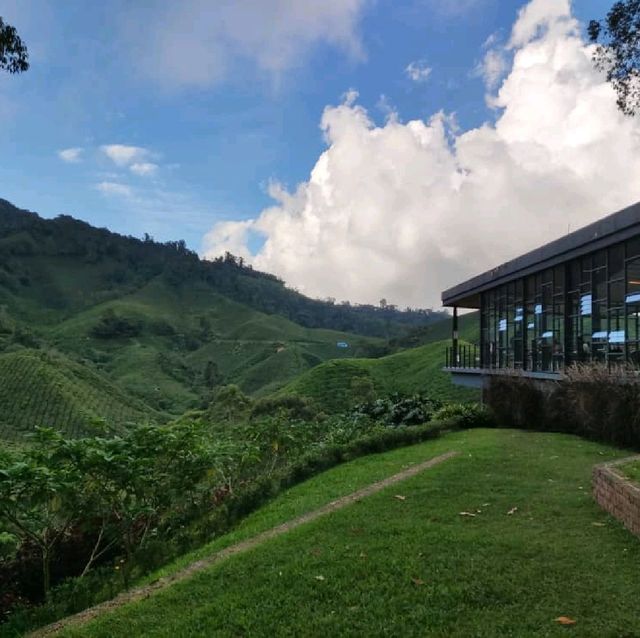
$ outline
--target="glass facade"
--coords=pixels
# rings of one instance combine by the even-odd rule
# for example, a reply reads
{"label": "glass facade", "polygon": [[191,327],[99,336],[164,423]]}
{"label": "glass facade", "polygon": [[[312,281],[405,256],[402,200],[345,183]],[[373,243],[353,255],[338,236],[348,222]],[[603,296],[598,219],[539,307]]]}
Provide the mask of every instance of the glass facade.
{"label": "glass facade", "polygon": [[640,236],[496,287],[481,294],[480,329],[480,363],[482,368],[514,368],[537,372],[556,372],[573,363],[595,361],[606,363],[621,363],[625,361],[640,365]]}

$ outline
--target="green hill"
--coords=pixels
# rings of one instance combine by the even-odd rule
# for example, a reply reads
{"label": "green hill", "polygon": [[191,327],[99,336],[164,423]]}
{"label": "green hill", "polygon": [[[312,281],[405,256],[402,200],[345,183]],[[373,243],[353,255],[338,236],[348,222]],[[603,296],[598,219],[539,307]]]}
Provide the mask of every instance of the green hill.
{"label": "green hill", "polygon": [[[412,326],[442,320],[443,313],[419,310],[399,311],[393,307],[354,306],[310,299],[290,289],[274,276],[257,272],[230,255],[213,262],[202,261],[181,242],[156,243],[147,237],[143,240],[121,236],[63,215],[49,221],[0,199],[0,355],[25,348],[58,354],[63,368],[70,366],[96,396],[104,394],[106,403],[116,390],[143,407],[133,416],[153,412],[176,416],[207,403],[216,385],[236,383],[245,393],[260,397],[278,390],[326,360],[376,357],[390,352],[385,337],[404,335]],[[30,417],[38,412],[18,410],[9,403],[3,417],[4,429],[15,433],[27,430]],[[73,417],[61,417],[58,426],[73,431],[80,427],[80,415],[93,416],[98,412],[68,408]],[[32,404],[50,401],[46,380],[54,377],[43,375],[29,399]],[[101,416],[121,422],[116,409],[103,408]],[[0,370],[0,386],[14,383]]]}
{"label": "green hill", "polygon": [[112,426],[121,427],[130,422],[162,419],[163,415],[153,410],[128,394],[104,377],[62,356],[31,350],[23,350],[0,355],[0,437],[9,440],[18,438],[25,432],[32,431],[35,426],[53,426],[72,436],[76,436],[86,431],[92,421],[104,419]]}
{"label": "green hill", "polygon": [[445,348],[451,344],[447,341],[439,341],[377,359],[357,359],[326,362],[308,371],[293,381],[280,391],[281,394],[293,394],[313,399],[324,411],[335,412],[345,410],[356,400],[352,391],[356,385],[362,387],[362,380],[369,381],[376,394],[388,394],[397,392],[405,394],[422,393],[439,400],[459,401],[478,400],[478,391],[453,385],[449,374],[442,371],[445,360]]}
{"label": "green hill", "polygon": [[402,335],[408,328],[441,319],[445,313],[428,310],[399,310],[394,306],[353,305],[309,298],[287,287],[284,282],[273,275],[256,271],[231,255],[212,261],[201,260],[180,241],[159,243],[146,236],[144,240],[122,236],[104,229],[98,229],[67,215],[46,220],[31,212],[21,210],[0,198],[0,303],[8,299],[20,315],[39,321],[46,315],[52,320],[61,314],[78,311],[138,290],[158,276],[177,289],[189,289],[195,284],[204,284],[211,290],[257,311],[272,315],[279,315],[307,328],[325,328],[383,338]]}

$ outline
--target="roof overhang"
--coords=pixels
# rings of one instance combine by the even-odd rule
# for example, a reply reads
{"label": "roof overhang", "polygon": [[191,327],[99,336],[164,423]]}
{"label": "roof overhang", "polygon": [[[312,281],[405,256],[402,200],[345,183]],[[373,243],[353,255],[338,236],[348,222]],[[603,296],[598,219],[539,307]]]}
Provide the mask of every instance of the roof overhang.
{"label": "roof overhang", "polygon": [[529,275],[591,252],[614,244],[640,234],[640,202],[635,204],[518,257],[446,290],[442,294],[442,306],[458,306],[468,308],[479,308],[480,293],[513,280]]}

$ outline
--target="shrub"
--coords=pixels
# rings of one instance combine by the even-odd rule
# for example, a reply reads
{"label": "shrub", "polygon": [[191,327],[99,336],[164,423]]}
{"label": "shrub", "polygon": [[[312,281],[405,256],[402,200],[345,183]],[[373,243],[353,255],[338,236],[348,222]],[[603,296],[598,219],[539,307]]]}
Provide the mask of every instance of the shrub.
{"label": "shrub", "polygon": [[418,394],[407,396],[396,393],[387,397],[381,398],[358,405],[354,410],[355,415],[368,417],[391,426],[412,425],[421,424],[430,421],[434,412],[442,407],[442,402]]}
{"label": "shrub", "polygon": [[498,425],[526,429],[564,432],[624,447],[640,448],[640,379],[636,370],[625,366],[608,367],[602,364],[582,364],[569,367],[559,381],[541,381],[525,377],[521,374],[502,374],[491,378],[484,397]]}
{"label": "shrub", "polygon": [[250,418],[254,419],[266,416],[275,415],[283,416],[292,420],[310,421],[316,418],[317,412],[309,398],[293,395],[283,395],[285,396],[269,397],[257,400],[251,409]]}
{"label": "shrub", "polygon": [[455,419],[463,429],[469,428],[490,427],[494,424],[488,409],[484,406],[476,403],[464,404],[459,404],[455,403],[445,405],[434,413],[432,417],[433,421],[446,421]]}
{"label": "shrub", "polygon": [[222,423],[239,421],[246,417],[250,410],[252,403],[250,398],[243,393],[237,385],[232,384],[219,387],[215,392],[212,400],[205,413],[208,420],[214,423]]}
{"label": "shrub", "polygon": [[141,333],[142,327],[142,323],[138,320],[117,315],[113,309],[108,309],[102,316],[98,323],[91,329],[91,335],[95,337],[105,339],[137,336]]}

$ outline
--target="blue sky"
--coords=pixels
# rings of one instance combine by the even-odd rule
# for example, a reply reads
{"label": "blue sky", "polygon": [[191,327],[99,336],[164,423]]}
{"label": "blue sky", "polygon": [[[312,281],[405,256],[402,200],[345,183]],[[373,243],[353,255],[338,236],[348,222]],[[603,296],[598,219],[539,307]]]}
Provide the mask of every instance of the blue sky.
{"label": "blue sky", "polygon": [[[227,1],[210,2],[195,37],[206,37],[210,24],[218,43],[214,49],[194,43],[184,25],[199,23],[203,2],[183,2],[183,15],[172,14],[170,2],[145,2],[146,11],[130,9],[133,3],[115,0],[102,2],[37,0],[0,1],[0,15],[16,26],[30,49],[32,68],[25,75],[0,77],[0,197],[49,217],[66,212],[98,226],[138,236],[147,231],[160,240],[184,238],[192,249],[201,250],[204,235],[219,221],[252,219],[273,202],[266,189],[274,179],[291,190],[306,179],[326,146],[319,123],[326,105],[338,105],[347,90],[358,90],[358,101],[377,125],[383,125],[391,109],[403,121],[427,119],[440,110],[456,113],[459,127],[464,131],[496,119],[496,112],[486,107],[484,80],[472,72],[482,58],[486,38],[507,41],[522,0],[342,0],[350,11],[339,9],[315,32],[315,19],[282,15],[280,21],[292,20],[281,36],[293,52],[254,22],[262,19],[250,0],[228,21],[228,29],[247,29],[253,39],[240,46],[218,26],[214,9]],[[610,2],[581,0],[573,6],[574,15],[583,22],[604,15]],[[158,54],[161,45],[165,55],[180,57],[194,55],[193,69]],[[279,0],[258,0],[284,13],[290,3]],[[253,233],[248,240],[255,253],[260,246]],[[67,153],[65,162],[58,152],[79,147],[83,151]],[[128,154],[114,145],[138,148]],[[414,62],[415,80],[406,70]]]}

